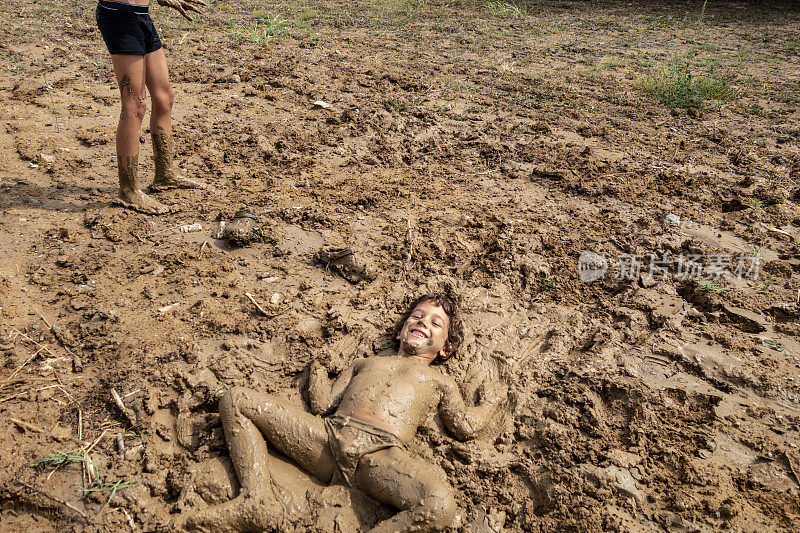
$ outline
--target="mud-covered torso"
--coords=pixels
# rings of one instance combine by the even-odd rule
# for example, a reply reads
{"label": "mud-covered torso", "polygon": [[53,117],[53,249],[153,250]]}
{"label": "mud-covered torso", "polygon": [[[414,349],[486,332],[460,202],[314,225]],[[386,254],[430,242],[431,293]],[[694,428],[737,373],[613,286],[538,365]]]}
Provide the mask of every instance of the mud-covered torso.
{"label": "mud-covered torso", "polygon": [[407,443],[412,439],[417,429],[425,420],[432,409],[436,408],[441,394],[441,373],[412,357],[375,357],[366,359],[356,368],[339,404],[336,414],[356,418],[392,433]]}

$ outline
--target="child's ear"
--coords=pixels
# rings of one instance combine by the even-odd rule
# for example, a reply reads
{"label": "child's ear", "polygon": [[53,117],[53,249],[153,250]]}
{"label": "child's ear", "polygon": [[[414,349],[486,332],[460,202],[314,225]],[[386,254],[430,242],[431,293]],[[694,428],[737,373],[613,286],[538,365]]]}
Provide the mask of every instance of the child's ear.
{"label": "child's ear", "polygon": [[444,346],[437,354],[438,357],[443,361],[449,358],[450,356],[450,350],[452,346],[450,342],[446,342]]}

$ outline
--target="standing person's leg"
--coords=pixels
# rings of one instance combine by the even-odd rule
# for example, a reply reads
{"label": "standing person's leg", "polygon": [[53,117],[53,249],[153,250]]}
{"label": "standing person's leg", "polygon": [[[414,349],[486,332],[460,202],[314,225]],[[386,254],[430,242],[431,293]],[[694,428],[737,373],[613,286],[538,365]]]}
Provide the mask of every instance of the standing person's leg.
{"label": "standing person's leg", "polygon": [[162,204],[144,194],[139,186],[138,171],[139,142],[141,125],[146,111],[145,76],[145,61],[142,55],[112,54],[111,57],[114,70],[120,89],[122,107],[116,134],[116,145],[119,181],[119,199],[124,206],[151,214],[165,213],[168,209]]}
{"label": "standing person's leg", "polygon": [[208,531],[270,530],[280,524],[282,510],[273,494],[269,467],[268,444],[273,446],[303,469],[323,482],[329,482],[333,475],[333,460],[328,443],[328,435],[323,420],[277,398],[240,387],[236,387],[227,392],[220,401],[219,410],[232,463],[241,487],[239,496],[230,501],[190,517],[185,524],[187,528]]}
{"label": "standing person's leg", "polygon": [[375,526],[369,533],[390,533],[412,531],[441,531],[453,525],[455,519],[457,508],[452,489],[443,473],[431,465],[411,455],[397,446],[366,455],[360,461],[355,476],[358,487],[378,501],[400,510],[397,514]]}
{"label": "standing person's leg", "polygon": [[174,96],[163,48],[159,48],[145,56],[145,62],[146,74],[145,79],[147,88],[150,93],[152,104],[150,126],[155,167],[155,178],[150,189],[155,190],[174,188],[205,188],[202,183],[177,175],[174,168],[174,145],[171,120]]}

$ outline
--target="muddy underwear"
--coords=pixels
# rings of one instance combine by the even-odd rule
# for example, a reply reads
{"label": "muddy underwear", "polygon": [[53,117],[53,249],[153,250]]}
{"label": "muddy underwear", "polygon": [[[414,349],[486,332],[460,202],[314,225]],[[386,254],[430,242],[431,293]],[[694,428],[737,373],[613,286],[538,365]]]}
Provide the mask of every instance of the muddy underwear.
{"label": "muddy underwear", "polygon": [[145,55],[162,48],[162,44],[149,14],[148,6],[128,4],[111,0],[100,0],[97,7],[96,14],[98,27],[110,53],[114,54]]}
{"label": "muddy underwear", "polygon": [[334,415],[324,419],[329,438],[329,444],[334,460],[334,480],[338,475],[343,482],[350,486],[354,486],[354,474],[360,460],[364,455],[395,446],[405,450],[407,449],[406,445],[396,436],[386,431],[351,417]]}

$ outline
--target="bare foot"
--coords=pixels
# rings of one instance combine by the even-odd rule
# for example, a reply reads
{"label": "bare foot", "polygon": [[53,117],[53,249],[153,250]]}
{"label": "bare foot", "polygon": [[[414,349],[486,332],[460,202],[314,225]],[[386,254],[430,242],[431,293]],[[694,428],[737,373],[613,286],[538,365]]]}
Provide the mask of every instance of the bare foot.
{"label": "bare foot", "polygon": [[278,528],[282,520],[282,510],[277,501],[268,497],[241,496],[220,505],[212,507],[188,517],[183,525],[184,529],[191,531],[214,532],[271,531]]}
{"label": "bare foot", "polygon": [[166,179],[157,179],[152,183],[148,189],[148,192],[154,192],[173,189],[206,189],[207,185],[201,181],[188,178],[181,176],[176,176]]}
{"label": "bare foot", "polygon": [[151,214],[156,215],[170,213],[170,208],[151,197],[145,194],[139,189],[135,189],[132,191],[120,191],[119,197],[114,202],[115,204],[145,214]]}

